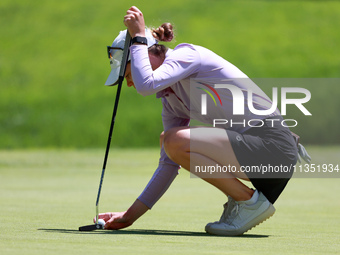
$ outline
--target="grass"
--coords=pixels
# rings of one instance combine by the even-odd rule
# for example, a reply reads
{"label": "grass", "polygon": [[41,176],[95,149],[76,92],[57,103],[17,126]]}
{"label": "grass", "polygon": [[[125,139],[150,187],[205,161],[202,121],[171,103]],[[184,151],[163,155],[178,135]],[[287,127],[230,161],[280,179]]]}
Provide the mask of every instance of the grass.
{"label": "grass", "polygon": [[[110,70],[105,47],[111,43],[119,31],[125,29],[122,20],[127,9],[132,5],[137,5],[144,13],[148,26],[158,26],[164,22],[170,21],[175,25],[176,41],[168,45],[172,48],[179,43],[186,42],[204,46],[212,50],[234,64],[252,78],[280,77],[309,78],[340,78],[338,46],[340,42],[339,26],[340,3],[336,1],[262,1],[190,0],[184,1],[174,0],[161,2],[156,0],[141,1],[129,0],[113,2],[109,0],[96,1],[86,0],[2,0],[0,4],[0,30],[0,74],[1,80],[0,103],[0,149],[52,147],[75,148],[101,147],[105,144],[115,92],[113,88],[103,86]],[[134,147],[154,146],[158,145],[158,139],[153,139],[155,133],[159,134],[162,130],[160,101],[151,96],[144,98],[131,89],[126,88],[124,83],[118,115],[120,125],[116,127],[118,135],[116,142],[120,147]],[[311,133],[308,137],[309,143],[318,144],[326,140],[318,135],[324,132],[324,125],[331,119],[333,128],[339,130],[339,122],[335,123],[337,119],[338,100],[330,95],[340,94],[339,86],[330,88],[321,83],[317,92],[313,92],[311,104],[318,108],[322,101],[322,110],[326,109],[327,113],[313,118],[314,122],[323,123],[301,129]],[[139,135],[134,130],[144,130],[144,136]],[[325,143],[336,143],[331,138]]]}
{"label": "grass", "polygon": [[[175,24],[177,40],[170,47],[182,42],[189,42],[207,47],[233,63],[251,77],[301,77],[338,78],[339,74],[338,46],[340,42],[339,25],[340,2],[334,1],[230,1],[214,0],[132,1],[48,0],[1,0],[0,5],[1,37],[0,74],[1,80],[0,103],[0,200],[0,254],[254,254],[339,254],[340,205],[339,200],[340,187],[338,178],[294,178],[276,204],[277,212],[273,218],[241,237],[224,238],[206,235],[203,230],[206,223],[219,218],[225,197],[213,188],[198,179],[190,179],[189,174],[182,171],[169,190],[154,208],[128,229],[120,231],[98,231],[84,234],[77,231],[79,226],[89,224],[95,212],[95,204],[104,150],[85,149],[105,146],[115,91],[103,86],[109,71],[106,55],[105,46],[110,44],[118,31],[124,29],[122,18],[127,8],[134,4],[143,10],[148,26],[158,26],[167,20]],[[158,149],[113,149],[110,155],[100,203],[100,211],[123,211],[136,199],[150,178],[158,160]],[[122,147],[156,146],[162,129],[160,101],[152,97],[143,98],[130,89],[123,88],[115,131],[115,145]],[[336,97],[339,88],[336,80],[331,89],[323,84],[312,86],[313,99],[310,106],[313,112],[313,120],[303,120],[308,143],[319,144],[324,141],[339,144],[337,111],[339,103]],[[338,163],[339,147],[309,147],[315,164]],[[69,149],[44,149],[51,148],[86,148],[81,150]],[[25,150],[21,148],[42,148],[34,150]],[[324,133],[325,125],[332,126]]]}
{"label": "grass", "polygon": [[[340,208],[339,199],[340,187],[338,178],[293,178],[280,198],[275,205],[277,212],[271,219],[251,230],[241,237],[218,237],[205,234],[204,227],[207,222],[217,219],[220,215],[225,198],[220,192],[198,179],[192,179],[188,173],[182,171],[168,191],[154,207],[131,227],[120,231],[98,231],[86,233],[77,231],[79,226],[89,224],[95,213],[95,204],[104,150],[44,150],[0,150],[0,254],[166,254],[337,254],[340,249],[339,241],[340,227]],[[156,167],[158,156],[158,149],[130,149],[122,150],[112,149],[110,154],[100,202],[100,211],[123,211],[133,202],[143,189]],[[339,163],[337,156],[340,152],[340,147],[308,147],[315,163]]]}

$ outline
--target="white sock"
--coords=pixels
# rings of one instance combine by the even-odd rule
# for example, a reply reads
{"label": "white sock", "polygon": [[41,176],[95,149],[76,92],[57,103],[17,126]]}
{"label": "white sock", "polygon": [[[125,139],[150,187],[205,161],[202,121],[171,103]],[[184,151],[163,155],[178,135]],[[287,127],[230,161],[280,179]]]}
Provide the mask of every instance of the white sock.
{"label": "white sock", "polygon": [[256,189],[251,199],[244,201],[245,204],[250,205],[255,204],[257,202],[259,195],[258,191]]}

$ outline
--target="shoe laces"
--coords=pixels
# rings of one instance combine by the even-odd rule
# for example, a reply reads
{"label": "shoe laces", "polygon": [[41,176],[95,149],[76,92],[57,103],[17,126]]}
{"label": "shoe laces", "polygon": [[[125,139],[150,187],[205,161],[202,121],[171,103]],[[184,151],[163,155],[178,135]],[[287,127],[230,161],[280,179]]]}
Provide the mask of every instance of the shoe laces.
{"label": "shoe laces", "polygon": [[236,204],[234,199],[232,197],[228,196],[228,202],[224,204],[224,210],[220,218],[219,222],[228,222],[228,220],[232,211],[234,208],[235,204]]}
{"label": "shoe laces", "polygon": [[223,223],[232,224],[236,217],[239,217],[239,213],[240,211],[244,206],[244,204],[242,202],[241,204],[237,202],[232,198],[229,195],[228,197],[228,201],[225,205],[224,203],[224,210],[220,218],[219,222]]}
{"label": "shoe laces", "polygon": [[233,219],[237,216],[240,208],[240,205],[237,203],[236,202],[232,210],[231,211],[230,216],[228,218],[228,223],[231,223]]}
{"label": "shoe laces", "polygon": [[246,204],[240,204],[236,202],[235,202],[234,206],[231,211],[227,219],[227,223],[230,224],[234,221],[236,217],[240,217],[239,213],[241,210],[245,205]]}

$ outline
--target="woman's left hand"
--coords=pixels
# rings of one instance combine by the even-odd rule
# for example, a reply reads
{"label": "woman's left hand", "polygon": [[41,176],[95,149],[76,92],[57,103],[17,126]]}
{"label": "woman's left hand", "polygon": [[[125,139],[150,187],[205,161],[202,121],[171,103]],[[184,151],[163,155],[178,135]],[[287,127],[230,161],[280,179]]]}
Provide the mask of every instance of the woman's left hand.
{"label": "woman's left hand", "polygon": [[128,30],[132,38],[136,37],[137,36],[145,37],[145,24],[143,14],[137,7],[133,6],[128,10],[127,11],[127,15],[124,16],[124,23]]}

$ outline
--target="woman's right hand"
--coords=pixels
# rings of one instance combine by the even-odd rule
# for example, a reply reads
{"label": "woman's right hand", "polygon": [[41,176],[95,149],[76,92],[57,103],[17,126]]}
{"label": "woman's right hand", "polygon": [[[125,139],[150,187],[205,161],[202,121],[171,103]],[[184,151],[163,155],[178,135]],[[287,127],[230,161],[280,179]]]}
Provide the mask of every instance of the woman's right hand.
{"label": "woman's right hand", "polygon": [[[126,216],[126,212],[109,212],[107,213],[102,213],[98,215],[99,219],[103,219],[105,221],[105,225],[104,228],[110,230],[116,230],[120,229],[125,228],[133,224],[133,221],[129,220]],[[96,220],[94,217],[94,224]]]}

